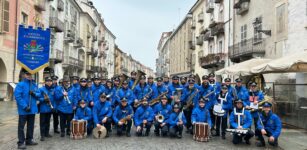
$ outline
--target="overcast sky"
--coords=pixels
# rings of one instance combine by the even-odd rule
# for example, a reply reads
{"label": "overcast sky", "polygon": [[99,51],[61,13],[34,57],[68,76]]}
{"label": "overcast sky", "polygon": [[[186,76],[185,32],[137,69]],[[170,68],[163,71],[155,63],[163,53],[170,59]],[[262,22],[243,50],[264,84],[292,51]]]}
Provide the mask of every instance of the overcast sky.
{"label": "overcast sky", "polygon": [[176,27],[196,1],[197,0],[93,0],[95,6],[102,15],[107,26],[115,35],[117,37],[116,42],[119,47],[125,52],[131,54],[134,59],[138,60],[145,65],[150,67],[155,70],[155,60],[157,57],[157,48],[160,37],[162,32],[170,31]]}

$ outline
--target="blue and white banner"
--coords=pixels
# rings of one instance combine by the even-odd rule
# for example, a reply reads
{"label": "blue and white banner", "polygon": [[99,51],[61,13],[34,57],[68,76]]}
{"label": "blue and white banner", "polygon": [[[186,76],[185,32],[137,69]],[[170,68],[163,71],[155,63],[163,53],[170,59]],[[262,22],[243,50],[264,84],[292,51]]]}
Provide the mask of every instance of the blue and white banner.
{"label": "blue and white banner", "polygon": [[42,30],[44,29],[40,28],[35,29],[31,26],[27,27],[26,29],[23,25],[19,25],[18,40],[18,42],[17,63],[32,74],[33,74],[44,68],[49,65],[49,61],[50,39],[50,29]]}

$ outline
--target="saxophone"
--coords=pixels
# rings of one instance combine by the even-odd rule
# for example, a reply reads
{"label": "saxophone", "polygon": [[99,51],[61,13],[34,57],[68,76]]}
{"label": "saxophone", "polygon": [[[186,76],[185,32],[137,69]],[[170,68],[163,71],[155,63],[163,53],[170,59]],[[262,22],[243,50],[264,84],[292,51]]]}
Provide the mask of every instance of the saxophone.
{"label": "saxophone", "polygon": [[152,106],[156,104],[157,102],[158,104],[160,100],[162,96],[163,96],[169,92],[167,91],[162,93],[159,95],[159,96],[151,101],[150,101],[149,105]]}
{"label": "saxophone", "polygon": [[[146,98],[150,98],[148,97],[152,94],[153,90],[150,88],[149,87],[150,91],[141,99]],[[134,107],[138,107],[141,103],[143,101],[139,100],[138,102],[134,104]]]}
{"label": "saxophone", "polygon": [[195,87],[196,91],[188,97],[188,100],[186,106],[182,109],[187,109],[191,106],[193,105],[193,99],[199,92],[200,91],[196,88]]}

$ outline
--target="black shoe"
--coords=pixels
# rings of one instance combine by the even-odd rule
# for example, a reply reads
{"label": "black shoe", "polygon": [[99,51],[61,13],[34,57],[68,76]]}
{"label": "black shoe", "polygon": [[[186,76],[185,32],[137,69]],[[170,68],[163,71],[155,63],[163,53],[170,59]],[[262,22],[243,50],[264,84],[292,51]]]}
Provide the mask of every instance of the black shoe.
{"label": "black shoe", "polygon": [[250,141],[249,140],[245,140],[245,143],[248,145],[250,145]]}
{"label": "black shoe", "polygon": [[149,132],[145,132],[145,136],[149,136]]}
{"label": "black shoe", "polygon": [[225,140],[226,139],[225,135],[222,135],[222,139]]}
{"label": "black shoe", "polygon": [[213,134],[213,136],[220,136],[220,134],[216,133],[217,134]]}
{"label": "black shoe", "polygon": [[181,139],[182,138],[182,134],[177,134],[177,138]]}
{"label": "black shoe", "polygon": [[26,149],[26,145],[24,144],[19,144],[18,147],[18,149]]}
{"label": "black shoe", "polygon": [[65,135],[65,133],[61,133],[61,135],[59,136],[64,137]]}
{"label": "black shoe", "polygon": [[51,138],[53,136],[49,134],[48,134],[44,137]]}
{"label": "black shoe", "polygon": [[126,133],[127,138],[128,137],[131,137],[131,135],[129,131],[128,133]]}
{"label": "black shoe", "polygon": [[70,136],[71,133],[70,132],[66,132],[66,135]]}
{"label": "black shoe", "polygon": [[29,141],[31,142],[26,142],[26,145],[33,146],[34,145],[38,145],[38,143],[33,141]]}
{"label": "black shoe", "polygon": [[41,141],[45,141],[45,137],[41,137],[40,140]]}
{"label": "black shoe", "polygon": [[258,147],[265,147],[265,143],[263,142],[257,142],[256,145]]}
{"label": "black shoe", "polygon": [[155,136],[160,136],[160,133],[159,132],[155,132]]}
{"label": "black shoe", "polygon": [[54,130],[54,133],[59,134],[60,132],[58,130]]}
{"label": "black shoe", "polygon": [[109,132],[107,132],[106,137],[107,137],[111,136],[109,134]]}

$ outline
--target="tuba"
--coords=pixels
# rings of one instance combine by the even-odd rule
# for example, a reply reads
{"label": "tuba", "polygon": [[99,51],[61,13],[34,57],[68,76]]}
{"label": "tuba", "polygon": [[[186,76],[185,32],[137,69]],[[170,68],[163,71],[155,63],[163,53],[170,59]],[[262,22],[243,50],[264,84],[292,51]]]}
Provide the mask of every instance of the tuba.
{"label": "tuba", "polygon": [[132,87],[131,86],[131,90],[135,90],[134,89],[139,82],[141,78],[142,75],[146,75],[147,74],[139,70],[137,71],[137,75]]}
{"label": "tuba", "polygon": [[120,77],[120,81],[119,85],[117,89],[118,90],[122,87],[123,81],[127,80],[128,78],[129,77],[125,74],[121,74]]}

